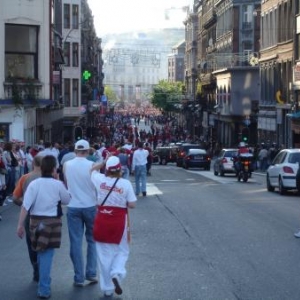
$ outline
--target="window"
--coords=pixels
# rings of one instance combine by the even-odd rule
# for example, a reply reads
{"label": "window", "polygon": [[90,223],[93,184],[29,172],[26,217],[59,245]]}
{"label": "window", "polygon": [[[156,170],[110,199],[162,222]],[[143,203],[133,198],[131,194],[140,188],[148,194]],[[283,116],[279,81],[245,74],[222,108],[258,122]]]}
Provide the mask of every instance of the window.
{"label": "window", "polygon": [[64,79],[64,106],[66,107],[70,107],[70,79]]}
{"label": "window", "polygon": [[73,79],[72,82],[72,106],[74,107],[78,107],[79,105],[79,92],[78,94],[79,86],[79,80],[77,79]]}
{"label": "window", "polygon": [[26,78],[33,78],[38,79],[38,34],[39,28],[36,26],[30,26],[20,25],[6,24],[5,27],[5,77]]}
{"label": "window", "polygon": [[70,66],[70,44],[69,42],[65,42],[64,45],[64,58],[65,66]]}
{"label": "window", "polygon": [[248,4],[244,5],[242,7],[243,18],[243,22],[250,23],[252,23],[253,19],[253,6]]}
{"label": "window", "polygon": [[296,39],[296,56],[298,59],[299,61],[300,57],[300,34],[297,34]]}
{"label": "window", "polygon": [[78,29],[79,27],[79,12],[78,5],[72,5],[72,28],[74,29]]}
{"label": "window", "polygon": [[78,67],[79,62],[78,61],[78,56],[79,44],[77,43],[73,43],[72,46],[73,49],[71,50],[73,51],[72,54],[72,66],[74,67]]}
{"label": "window", "polygon": [[70,29],[70,4],[64,4],[64,28],[68,29],[69,27]]}

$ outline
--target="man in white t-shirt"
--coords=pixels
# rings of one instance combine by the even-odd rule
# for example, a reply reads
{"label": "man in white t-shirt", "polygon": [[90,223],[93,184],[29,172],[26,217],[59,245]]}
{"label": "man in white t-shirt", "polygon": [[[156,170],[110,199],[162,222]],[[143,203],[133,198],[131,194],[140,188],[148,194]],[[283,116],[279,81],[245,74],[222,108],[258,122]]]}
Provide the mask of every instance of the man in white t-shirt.
{"label": "man in white t-shirt", "polygon": [[139,142],[138,149],[134,151],[133,155],[132,164],[132,172],[134,173],[135,177],[135,183],[136,195],[138,196],[140,193],[141,190],[144,197],[147,195],[146,190],[147,170],[147,158],[149,155],[149,151],[145,149],[144,148],[143,142]]}
{"label": "man in white t-shirt", "polygon": [[[63,166],[63,171],[65,183],[71,195],[71,200],[68,206],[67,218],[70,242],[70,255],[73,263],[75,275],[74,276],[74,285],[79,287],[83,286],[85,280],[95,283],[98,281],[97,276],[97,258],[95,245],[93,237],[93,227],[96,210],[96,203],[97,199],[96,194],[96,190],[90,178],[90,173],[93,163],[92,161],[86,159],[89,153],[90,147],[89,142],[83,139],[76,142],[75,149],[76,157],[71,160],[65,162]],[[84,233],[87,241],[87,249],[86,266],[84,271],[84,262],[82,250],[82,242]]]}

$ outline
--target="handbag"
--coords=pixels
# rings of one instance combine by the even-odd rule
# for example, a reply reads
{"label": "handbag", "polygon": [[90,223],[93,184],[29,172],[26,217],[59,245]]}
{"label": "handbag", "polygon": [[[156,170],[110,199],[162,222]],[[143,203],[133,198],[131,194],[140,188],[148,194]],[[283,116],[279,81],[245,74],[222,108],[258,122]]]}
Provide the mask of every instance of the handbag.
{"label": "handbag", "polygon": [[117,182],[119,178],[117,178],[109,192],[103,201],[98,207],[98,211],[94,220],[93,233],[94,240],[98,242],[113,244],[119,244],[122,238],[125,226],[125,217],[127,213],[127,208],[116,207],[108,206],[103,206],[113,189]]}
{"label": "handbag", "polygon": [[5,168],[0,168],[0,173],[1,175],[5,175],[8,174],[8,170]]}

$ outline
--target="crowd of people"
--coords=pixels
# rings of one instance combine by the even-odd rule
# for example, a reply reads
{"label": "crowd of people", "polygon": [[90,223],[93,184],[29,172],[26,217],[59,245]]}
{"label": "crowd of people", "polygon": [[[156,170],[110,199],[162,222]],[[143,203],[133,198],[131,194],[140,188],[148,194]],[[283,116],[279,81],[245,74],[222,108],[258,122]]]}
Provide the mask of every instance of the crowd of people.
{"label": "crowd of people", "polygon": [[[105,297],[111,297],[114,293],[122,295],[122,282],[126,275],[126,264],[129,254],[130,231],[129,227],[128,208],[134,208],[138,196],[147,197],[147,176],[151,175],[152,154],[156,147],[176,141],[194,142],[189,134],[174,122],[170,117],[162,115],[131,114],[115,113],[108,132],[101,132],[102,135],[94,138],[83,138],[75,142],[60,143],[42,142],[30,147],[19,141],[0,143],[0,206],[12,202],[21,207],[17,231],[18,237],[26,237],[28,252],[33,271],[33,280],[38,282],[37,294],[40,299],[48,299],[51,295],[51,267],[55,249],[61,246],[62,205],[67,205],[66,217],[70,244],[70,257],[74,271],[73,283],[75,287],[83,287],[86,281],[90,283],[98,283]],[[274,145],[268,147],[263,144],[261,146],[251,150],[258,163],[257,167],[264,171],[280,149]],[[140,129],[141,118],[150,130]],[[86,254],[84,254],[82,245],[84,236],[87,244]],[[134,176],[134,187],[129,180],[129,175]]]}
{"label": "crowd of people", "polygon": [[[118,295],[122,294],[122,282],[126,275],[126,270],[125,266],[129,255],[129,243],[130,239],[128,209],[134,207],[141,188],[143,196],[146,196],[146,184],[145,180],[148,151],[143,148],[144,143],[140,142],[136,151],[128,141],[119,147],[115,145],[107,147],[102,143],[97,151],[87,140],[81,139],[71,146],[57,152],[54,144],[46,143],[34,156],[32,162],[32,169],[21,175],[17,181],[11,197],[12,201],[21,207],[17,231],[19,238],[26,237],[28,252],[33,271],[33,280],[38,282],[37,295],[39,299],[47,299],[51,297],[51,268],[55,249],[60,247],[62,235],[61,231],[63,210],[61,205],[67,205],[66,217],[70,244],[70,257],[74,271],[73,283],[75,287],[83,287],[86,281],[90,283],[98,283],[105,297],[112,297],[114,293]],[[129,161],[128,151],[130,151],[132,165],[130,169],[136,178],[136,191],[128,179],[128,172],[124,173],[124,165],[128,166],[124,154]],[[86,254],[83,253],[83,235],[87,244]]]}
{"label": "crowd of people", "polygon": [[[74,271],[73,283],[75,287],[83,287],[86,281],[90,283],[98,283],[105,297],[110,297],[115,293],[122,294],[122,282],[126,275],[125,265],[129,255],[129,243],[130,239],[128,209],[134,207],[138,196],[147,197],[146,183],[147,177],[150,173],[152,147],[143,133],[138,130],[136,126],[128,126],[128,130],[115,130],[114,139],[110,140],[104,138],[100,142],[82,139],[74,143],[69,142],[64,145],[58,143],[42,142],[31,147],[25,147],[24,143],[16,141],[0,144],[0,155],[2,167],[5,171],[1,175],[1,204],[7,205],[10,201],[21,207],[17,231],[17,235],[21,238],[26,237],[28,252],[33,272],[33,280],[38,282],[37,296],[42,299],[48,299],[51,295],[51,268],[55,249],[60,247],[62,236],[61,232],[63,211],[62,204],[67,206],[66,216],[70,245],[70,257]],[[82,244],[84,236],[87,244],[86,254],[84,254]],[[134,177],[135,189],[129,179],[130,174]],[[107,233],[103,228],[108,228]]]}

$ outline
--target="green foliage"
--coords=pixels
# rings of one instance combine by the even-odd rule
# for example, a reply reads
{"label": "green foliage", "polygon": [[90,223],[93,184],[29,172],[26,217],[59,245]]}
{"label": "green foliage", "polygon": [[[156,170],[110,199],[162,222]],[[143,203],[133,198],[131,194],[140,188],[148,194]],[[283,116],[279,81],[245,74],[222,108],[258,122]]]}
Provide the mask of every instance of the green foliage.
{"label": "green foliage", "polygon": [[116,94],[110,86],[105,86],[104,90],[104,94],[106,95],[108,100],[110,103],[113,102],[115,103],[119,101],[119,100]]}
{"label": "green foliage", "polygon": [[161,80],[153,89],[151,96],[151,102],[155,107],[163,110],[164,111],[171,111],[175,110],[175,104],[181,103],[184,93],[184,86],[182,82],[169,82],[166,80]]}
{"label": "green foliage", "polygon": [[12,100],[17,109],[20,109],[23,105],[23,100],[20,87],[17,85],[17,81],[15,80],[13,80],[12,83]]}

